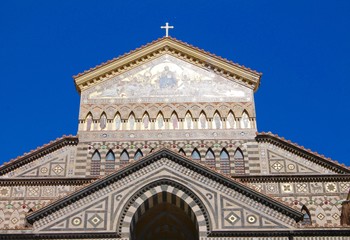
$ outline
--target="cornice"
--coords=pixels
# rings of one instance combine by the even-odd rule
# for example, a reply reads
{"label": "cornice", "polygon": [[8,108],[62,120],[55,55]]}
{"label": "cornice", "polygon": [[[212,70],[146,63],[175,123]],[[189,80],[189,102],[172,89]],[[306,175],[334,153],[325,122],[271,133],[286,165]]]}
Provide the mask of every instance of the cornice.
{"label": "cornice", "polygon": [[329,158],[324,158],[326,157],[303,147],[284,138],[270,132],[267,133],[263,132],[261,133],[257,133],[256,140],[258,142],[267,142],[286,150],[290,152],[306,159],[310,161],[318,164],[337,173],[346,174],[350,173],[350,169],[346,167],[343,163],[342,165],[335,161]]}
{"label": "cornice", "polygon": [[78,185],[90,183],[98,178],[94,177],[83,177],[85,178],[79,177],[72,177],[70,178],[19,178],[12,178],[0,179],[0,186],[16,186],[27,185],[25,186],[34,185]]}
{"label": "cornice", "polygon": [[[312,226],[304,229],[303,228],[292,230],[273,230],[275,231],[267,230],[252,230],[246,231],[242,230],[226,231],[211,231],[208,235],[208,237],[317,237],[346,236],[350,236],[350,230],[348,227],[336,228],[317,228]],[[0,234],[0,239],[9,240],[15,240],[54,239],[115,239],[120,237],[117,233],[113,232],[103,232],[81,233],[66,233],[62,232],[58,233],[29,233],[27,229],[26,231],[20,230],[3,230]]]}
{"label": "cornice", "polygon": [[211,70],[217,74],[229,79],[235,81],[256,91],[259,86],[262,74],[250,69],[195,47],[191,45],[169,37],[164,37],[132,51],[119,57],[97,66],[73,77],[75,81],[76,87],[79,93],[84,90],[96,84],[115,76],[119,75],[140,65],[148,62],[165,54],[168,54],[188,62],[202,68]]}
{"label": "cornice", "polygon": [[331,236],[350,236],[350,228],[317,228],[311,227],[307,229],[285,230],[277,230],[273,231],[269,230],[260,230],[256,231],[252,230],[246,231],[212,231],[209,235],[209,237],[293,237],[300,236],[298,237],[315,236],[320,236],[324,237]]}
{"label": "cornice", "polygon": [[244,183],[251,182],[331,182],[350,181],[350,174],[331,174],[299,175],[290,174],[286,175],[273,175],[269,174],[271,175],[260,175],[232,176],[232,178],[239,181]]}
{"label": "cornice", "polygon": [[15,169],[35,160],[41,157],[59,149],[65,146],[72,145],[77,145],[78,143],[78,138],[70,135],[71,136],[64,136],[61,138],[56,139],[56,140],[37,148],[37,149],[33,150],[30,152],[11,160],[11,161],[7,163],[5,161],[3,164],[0,168],[0,176],[5,174]]}
{"label": "cornice", "polygon": [[92,183],[86,187],[81,189],[38,210],[27,216],[28,223],[32,223],[40,219],[61,209],[69,204],[78,200],[122,179],[134,172],[150,164],[163,158],[166,158],[194,171],[199,173],[234,190],[273,209],[298,221],[302,220],[302,214],[298,211],[285,205],[285,204],[254,190],[243,184],[217,172],[203,165],[178,154],[166,148],[164,148],[147,156],[138,161],[131,164],[103,178]]}

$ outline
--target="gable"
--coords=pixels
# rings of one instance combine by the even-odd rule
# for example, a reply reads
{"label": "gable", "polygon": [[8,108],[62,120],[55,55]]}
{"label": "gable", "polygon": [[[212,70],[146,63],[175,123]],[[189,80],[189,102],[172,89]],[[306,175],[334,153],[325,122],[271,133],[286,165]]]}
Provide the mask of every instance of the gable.
{"label": "gable", "polygon": [[[54,233],[63,229],[68,232],[93,232],[97,229],[112,233],[121,230],[120,236],[123,236],[123,232],[126,222],[130,224],[134,213],[142,210],[143,202],[150,197],[158,192],[172,193],[184,198],[193,209],[194,213],[201,209],[203,213],[198,218],[200,223],[204,217],[209,224],[210,231],[237,231],[245,229],[257,230],[262,229],[278,230],[293,229],[296,221],[302,217],[300,213],[286,206],[239,183],[225,177],[201,165],[168,150],[164,149],[143,159],[105,178],[98,181],[68,197],[50,205],[29,216],[27,220],[33,224],[35,232],[48,233]],[[193,204],[199,204],[197,211],[196,208]]]}
{"label": "gable", "polygon": [[64,136],[39,148],[13,160],[8,163],[3,165],[0,169],[0,177],[26,177],[30,178],[37,177],[65,177],[74,176],[74,167],[76,151],[76,146],[78,143],[78,138],[70,136]]}
{"label": "gable", "polygon": [[260,83],[261,74],[255,71],[222,58],[210,53],[197,48],[188,44],[169,37],[165,37],[146,45],[120,57],[116,58],[75,76],[74,77],[77,89],[80,92],[108,79],[109,77],[119,75],[157,58],[165,54],[168,54],[205,69],[210,69],[217,74],[236,81],[256,91]]}
{"label": "gable", "polygon": [[308,174],[345,174],[350,173],[350,169],[329,158],[325,158],[324,156],[305,148],[270,133],[259,133],[256,137],[256,139],[259,143],[261,168],[263,174],[297,174],[301,175]]}
{"label": "gable", "polygon": [[252,102],[253,98],[253,90],[240,84],[235,81],[227,79],[211,71],[199,67],[167,54],[143,64],[118,76],[112,77],[82,92],[81,98],[83,104],[88,104],[92,103],[96,104],[105,102],[112,103],[131,103],[150,102],[154,103],[171,102]]}

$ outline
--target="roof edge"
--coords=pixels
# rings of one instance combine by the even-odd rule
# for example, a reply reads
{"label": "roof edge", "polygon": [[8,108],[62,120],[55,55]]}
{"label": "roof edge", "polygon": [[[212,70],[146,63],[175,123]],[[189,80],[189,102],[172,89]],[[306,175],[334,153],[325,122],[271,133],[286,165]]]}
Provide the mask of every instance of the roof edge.
{"label": "roof edge", "polygon": [[[183,53],[181,57],[189,56],[188,57],[191,62],[198,64],[202,67],[211,68],[218,74],[228,77],[236,78],[248,85],[254,85],[254,90],[256,91],[260,84],[261,73],[234,62],[198,48],[194,46],[171,37],[163,37],[129,52],[101,64],[95,67],[73,76],[76,87],[79,93],[84,89],[94,84],[112,76],[116,76],[137,66],[143,63],[151,60],[160,55],[161,50],[169,54],[173,54],[169,48],[173,48]],[[178,57],[178,53],[174,54]]]}
{"label": "roof edge", "polygon": [[7,163],[8,162],[4,162],[2,166],[0,166],[0,176],[5,174],[34,160],[42,156],[52,152],[62,147],[69,145],[77,145],[79,140],[78,141],[78,137],[70,135],[69,136],[63,135],[62,137],[43,145],[43,146],[37,148],[37,149],[33,150],[28,153],[24,153],[23,155],[11,160]]}
{"label": "roof edge", "polygon": [[331,170],[341,174],[350,173],[350,169],[343,164],[340,163],[316,152],[312,152],[311,150],[290,141],[282,137],[280,137],[276,134],[272,134],[271,132],[263,132],[257,133],[256,140],[259,142],[268,142],[280,147],[307,159]]}

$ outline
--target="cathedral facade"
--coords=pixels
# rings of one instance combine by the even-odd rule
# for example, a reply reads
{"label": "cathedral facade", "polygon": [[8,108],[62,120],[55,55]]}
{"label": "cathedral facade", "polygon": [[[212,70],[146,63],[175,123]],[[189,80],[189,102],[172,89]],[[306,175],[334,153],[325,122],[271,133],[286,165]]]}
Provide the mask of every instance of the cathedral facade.
{"label": "cathedral facade", "polygon": [[74,76],[76,87],[81,97],[77,136],[64,136],[5,164],[0,169],[0,239],[146,239],[177,239],[302,240],[326,239],[331,240],[350,239],[349,214],[346,210],[350,183],[350,168],[271,133],[257,133],[257,124],[254,100],[254,92],[258,90],[262,74],[170,37],[164,37],[96,67]]}

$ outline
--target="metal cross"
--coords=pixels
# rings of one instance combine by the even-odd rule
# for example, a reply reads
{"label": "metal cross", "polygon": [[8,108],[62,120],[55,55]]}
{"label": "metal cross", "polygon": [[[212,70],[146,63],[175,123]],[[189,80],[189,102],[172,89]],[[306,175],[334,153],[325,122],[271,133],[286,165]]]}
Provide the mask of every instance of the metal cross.
{"label": "metal cross", "polygon": [[165,29],[166,31],[166,37],[168,37],[168,31],[169,29],[173,29],[175,27],[173,26],[169,26],[168,23],[167,21],[165,26],[161,26],[161,29]]}

